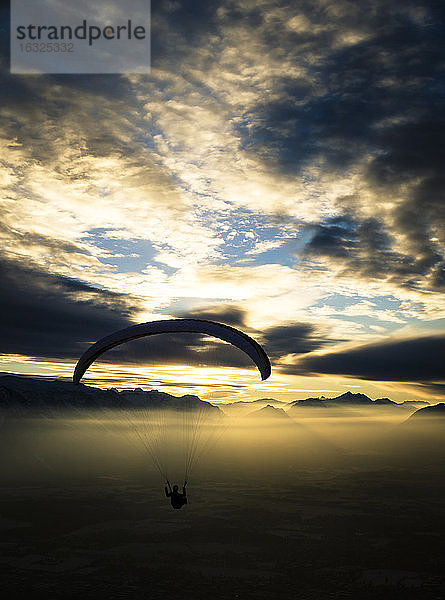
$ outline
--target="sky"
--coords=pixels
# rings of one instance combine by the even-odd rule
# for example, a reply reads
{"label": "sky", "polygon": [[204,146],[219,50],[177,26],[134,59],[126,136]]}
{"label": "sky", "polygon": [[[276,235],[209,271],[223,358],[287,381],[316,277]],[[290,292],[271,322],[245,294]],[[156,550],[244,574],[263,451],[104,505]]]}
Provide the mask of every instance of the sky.
{"label": "sky", "polygon": [[272,362],[272,376],[264,383],[243,355],[209,339],[173,338],[155,344],[149,361],[136,367],[124,361],[91,367],[84,382],[107,386],[158,388],[173,393],[195,393],[202,398],[227,401],[270,397],[287,400],[352,391],[399,401],[421,399],[436,402],[445,397],[445,284],[444,131],[445,7],[441,1],[380,0],[297,0],[152,0],[152,70],[150,75],[12,75],[9,71],[9,13],[1,10],[0,248],[1,292],[0,371],[70,378],[77,359],[89,344],[116,330],[146,320],[188,317],[212,319],[240,328],[263,345]]}

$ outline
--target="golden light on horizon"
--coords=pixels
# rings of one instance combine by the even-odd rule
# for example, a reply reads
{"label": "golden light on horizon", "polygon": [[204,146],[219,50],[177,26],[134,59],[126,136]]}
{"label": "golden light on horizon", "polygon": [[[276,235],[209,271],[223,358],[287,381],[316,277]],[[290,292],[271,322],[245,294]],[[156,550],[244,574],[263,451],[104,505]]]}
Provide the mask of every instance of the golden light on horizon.
{"label": "golden light on horizon", "polygon": [[[180,365],[139,365],[103,363],[96,362],[87,371],[82,379],[83,384],[103,388],[132,389],[136,388],[161,390],[176,396],[191,394],[213,403],[224,402],[247,401],[263,398],[272,398],[288,402],[299,399],[324,395],[329,397],[339,395],[347,391],[361,392],[374,399],[388,396],[398,402],[408,399],[414,400],[421,398],[430,401],[437,401],[433,394],[419,386],[404,382],[392,382],[368,381],[338,376],[295,376],[284,374],[273,368],[271,377],[262,382],[255,367],[245,369],[230,367]],[[24,356],[18,355],[0,355],[0,370],[5,374],[17,374],[40,377],[45,376],[71,380],[76,362],[71,360],[63,361]]]}
{"label": "golden light on horizon", "polygon": [[154,389],[159,388],[174,395],[193,394],[205,399],[217,396],[219,401],[225,400],[230,401],[236,395],[238,399],[251,397],[253,390],[262,389],[264,394],[271,391],[267,382],[261,382],[257,369],[244,369],[228,367],[198,367],[187,365],[160,365],[156,366],[116,365],[97,362],[89,368],[82,380],[86,385],[93,384],[99,387],[115,387],[119,389],[131,388]]}

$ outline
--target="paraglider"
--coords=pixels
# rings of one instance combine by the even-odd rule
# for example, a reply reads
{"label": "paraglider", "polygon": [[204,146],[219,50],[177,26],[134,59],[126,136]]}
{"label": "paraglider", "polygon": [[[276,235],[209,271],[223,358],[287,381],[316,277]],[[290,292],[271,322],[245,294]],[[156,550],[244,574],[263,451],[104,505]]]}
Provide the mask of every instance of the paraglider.
{"label": "paraglider", "polygon": [[186,488],[187,482],[186,480],[182,488],[182,493],[180,493],[178,485],[173,485],[173,490],[170,483],[167,479],[167,485],[165,488],[165,495],[171,499],[171,504],[174,509],[180,509],[183,505],[187,504]]}
{"label": "paraglider", "polygon": [[[167,484],[165,492],[170,499],[173,508],[178,509],[187,504],[186,481],[194,461],[199,454],[198,445],[202,442],[201,429],[213,419],[213,425],[218,422],[215,418],[215,413],[219,414],[219,422],[224,414],[214,406],[193,396],[183,396],[182,412],[182,430],[185,442],[184,449],[184,485],[181,494],[177,485],[170,487],[166,465],[163,464],[162,455],[168,445],[165,436],[167,422],[165,405],[147,406],[121,406],[132,428],[151,456],[154,464]],[[84,352],[76,365],[73,376],[73,383],[78,385],[86,371],[95,361],[109,350],[131,341],[159,334],[194,333],[215,337],[240,349],[251,358],[260,372],[262,380],[267,379],[271,372],[271,365],[266,353],[258,343],[246,334],[230,326],[212,321],[200,319],[173,319],[154,321],[135,325],[115,332],[99,340]]]}
{"label": "paraglider", "polygon": [[175,319],[173,320],[163,320],[144,323],[123,329],[101,339],[88,349],[81,357],[76,366],[73,377],[74,384],[78,384],[88,367],[103,353],[123,343],[143,337],[164,333],[197,333],[210,335],[230,343],[245,352],[256,364],[263,380],[267,379],[271,372],[271,365],[266,353],[258,343],[246,334],[232,327],[208,320],[192,319]]}

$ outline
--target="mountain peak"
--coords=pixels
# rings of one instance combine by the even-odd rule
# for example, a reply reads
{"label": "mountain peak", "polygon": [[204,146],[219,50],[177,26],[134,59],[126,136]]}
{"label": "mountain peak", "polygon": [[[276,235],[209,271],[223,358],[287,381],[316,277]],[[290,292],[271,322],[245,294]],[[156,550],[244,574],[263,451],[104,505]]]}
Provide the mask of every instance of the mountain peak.
{"label": "mountain peak", "polygon": [[351,403],[368,404],[372,402],[370,398],[364,394],[360,393],[355,393],[348,391],[338,396],[333,399],[326,399],[324,400],[329,401],[346,402]]}
{"label": "mountain peak", "polygon": [[261,417],[272,418],[276,419],[277,418],[281,419],[283,418],[287,419],[291,417],[281,408],[276,408],[269,404],[258,410],[251,412],[246,416],[253,417]]}
{"label": "mountain peak", "polygon": [[409,420],[423,418],[434,418],[434,419],[438,418],[440,419],[445,417],[445,403],[439,403],[437,404],[423,407],[414,412],[409,418]]}

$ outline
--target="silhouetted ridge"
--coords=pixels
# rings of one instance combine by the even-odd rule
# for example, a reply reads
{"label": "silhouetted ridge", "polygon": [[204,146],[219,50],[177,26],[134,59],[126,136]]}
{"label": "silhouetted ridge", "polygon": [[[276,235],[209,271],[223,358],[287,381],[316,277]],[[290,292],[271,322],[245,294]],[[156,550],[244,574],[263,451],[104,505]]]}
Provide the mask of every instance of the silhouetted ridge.
{"label": "silhouetted ridge", "polygon": [[223,402],[221,402],[218,406],[230,408],[247,408],[260,405],[262,407],[269,405],[276,407],[285,407],[289,406],[289,403],[284,401],[273,399],[275,398],[263,398],[250,401]]}
{"label": "silhouetted ridge", "polygon": [[247,415],[248,417],[261,418],[284,419],[290,419],[289,415],[281,408],[276,408],[268,404],[264,407],[258,410],[252,412]]}
{"label": "silhouetted ridge", "polygon": [[445,403],[438,403],[438,404],[421,408],[416,411],[409,417],[408,421],[418,420],[426,418],[435,419],[441,419],[445,418]]}
{"label": "silhouetted ridge", "polygon": [[373,400],[366,395],[361,393],[353,393],[348,391],[336,397],[328,398],[323,396],[317,397],[311,397],[306,399],[294,401],[289,404],[289,411],[307,407],[318,408],[365,408],[372,407],[387,408],[385,407],[411,409],[417,405],[427,405],[430,403],[423,401],[406,401],[401,403],[397,403],[386,397]]}
{"label": "silhouetted ridge", "polygon": [[373,401],[374,404],[389,405],[396,405],[396,403],[388,398],[386,397],[382,398],[380,398]]}
{"label": "silhouetted ridge", "polygon": [[206,410],[216,413],[220,411],[217,407],[192,395],[186,395],[178,397],[156,390],[145,391],[140,388],[119,391],[113,388],[105,390],[82,384],[75,385],[69,381],[28,377],[24,376],[5,375],[0,377],[0,409],[17,408],[35,410],[47,408],[83,408],[87,409],[100,408],[166,408],[179,411],[190,410]]}

